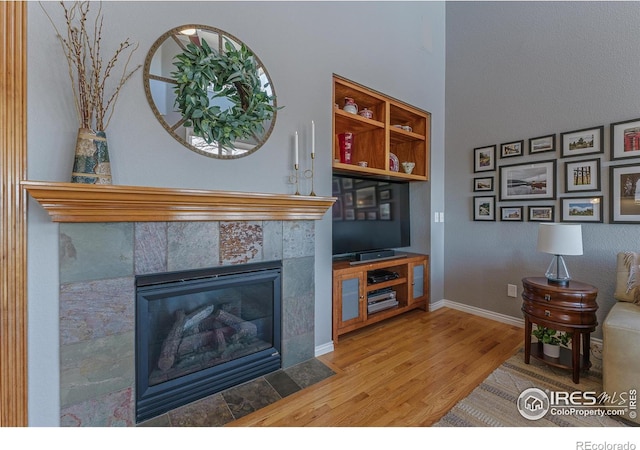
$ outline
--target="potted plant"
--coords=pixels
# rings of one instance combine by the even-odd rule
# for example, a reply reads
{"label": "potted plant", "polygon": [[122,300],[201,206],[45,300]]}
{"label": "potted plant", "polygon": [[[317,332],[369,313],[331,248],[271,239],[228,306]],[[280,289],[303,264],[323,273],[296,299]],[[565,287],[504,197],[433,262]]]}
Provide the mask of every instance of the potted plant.
{"label": "potted plant", "polygon": [[564,332],[559,332],[556,330],[550,328],[538,326],[531,332],[543,345],[543,353],[548,356],[558,358],[560,353],[560,345],[567,347],[571,340],[571,335]]}

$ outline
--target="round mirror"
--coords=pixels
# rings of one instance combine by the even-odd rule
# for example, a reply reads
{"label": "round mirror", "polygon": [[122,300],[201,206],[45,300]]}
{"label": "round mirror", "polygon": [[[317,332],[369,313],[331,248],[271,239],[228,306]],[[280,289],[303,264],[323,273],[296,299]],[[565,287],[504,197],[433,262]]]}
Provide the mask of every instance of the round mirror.
{"label": "round mirror", "polygon": [[191,150],[209,157],[227,159],[244,157],[258,150],[269,137],[275,124],[277,109],[276,98],[272,82],[263,64],[253,52],[237,38],[219,29],[201,25],[184,25],[166,32],[153,44],[145,60],[143,77],[146,96],[154,113],[164,128],[178,141]]}

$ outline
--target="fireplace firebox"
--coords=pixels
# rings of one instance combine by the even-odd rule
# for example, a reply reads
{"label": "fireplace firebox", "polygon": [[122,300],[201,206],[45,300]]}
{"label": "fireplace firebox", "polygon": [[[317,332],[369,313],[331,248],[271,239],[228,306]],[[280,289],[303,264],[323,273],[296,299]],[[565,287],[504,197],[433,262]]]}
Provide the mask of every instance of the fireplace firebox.
{"label": "fireplace firebox", "polygon": [[136,421],[141,422],[191,402],[274,371],[281,368],[281,292],[282,265],[280,261],[236,265],[186,271],[136,276]]}

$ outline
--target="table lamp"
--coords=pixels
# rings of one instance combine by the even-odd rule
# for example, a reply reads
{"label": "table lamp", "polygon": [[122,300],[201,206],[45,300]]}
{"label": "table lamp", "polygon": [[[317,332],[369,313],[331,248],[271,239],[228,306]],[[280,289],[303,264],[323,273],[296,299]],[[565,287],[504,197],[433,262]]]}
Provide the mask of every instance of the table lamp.
{"label": "table lamp", "polygon": [[539,224],[537,250],[546,253],[554,255],[552,260],[545,273],[549,283],[564,286],[568,284],[571,278],[562,255],[583,255],[581,224],[567,224],[545,223]]}

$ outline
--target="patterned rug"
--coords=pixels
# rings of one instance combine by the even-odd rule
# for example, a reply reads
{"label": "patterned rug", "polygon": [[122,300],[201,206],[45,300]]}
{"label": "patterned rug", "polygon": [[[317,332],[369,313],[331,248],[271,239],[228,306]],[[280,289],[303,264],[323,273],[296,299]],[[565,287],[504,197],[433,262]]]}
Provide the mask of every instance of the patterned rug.
{"label": "patterned rug", "polygon": [[[551,367],[533,358],[528,365],[524,363],[524,353],[521,349],[517,354],[510,358],[492,373],[465,398],[458,403],[434,426],[439,427],[575,427],[623,427],[633,425],[629,422],[612,417],[590,413],[581,414],[557,413],[552,415],[552,408],[541,418],[534,420],[523,417],[518,410],[517,404],[520,394],[528,388],[538,388],[547,393],[554,392],[602,392],[602,379],[601,370],[597,361],[592,361],[593,367],[587,372],[581,372],[580,384],[573,384],[570,371]],[[588,407],[592,410],[596,407]]]}

